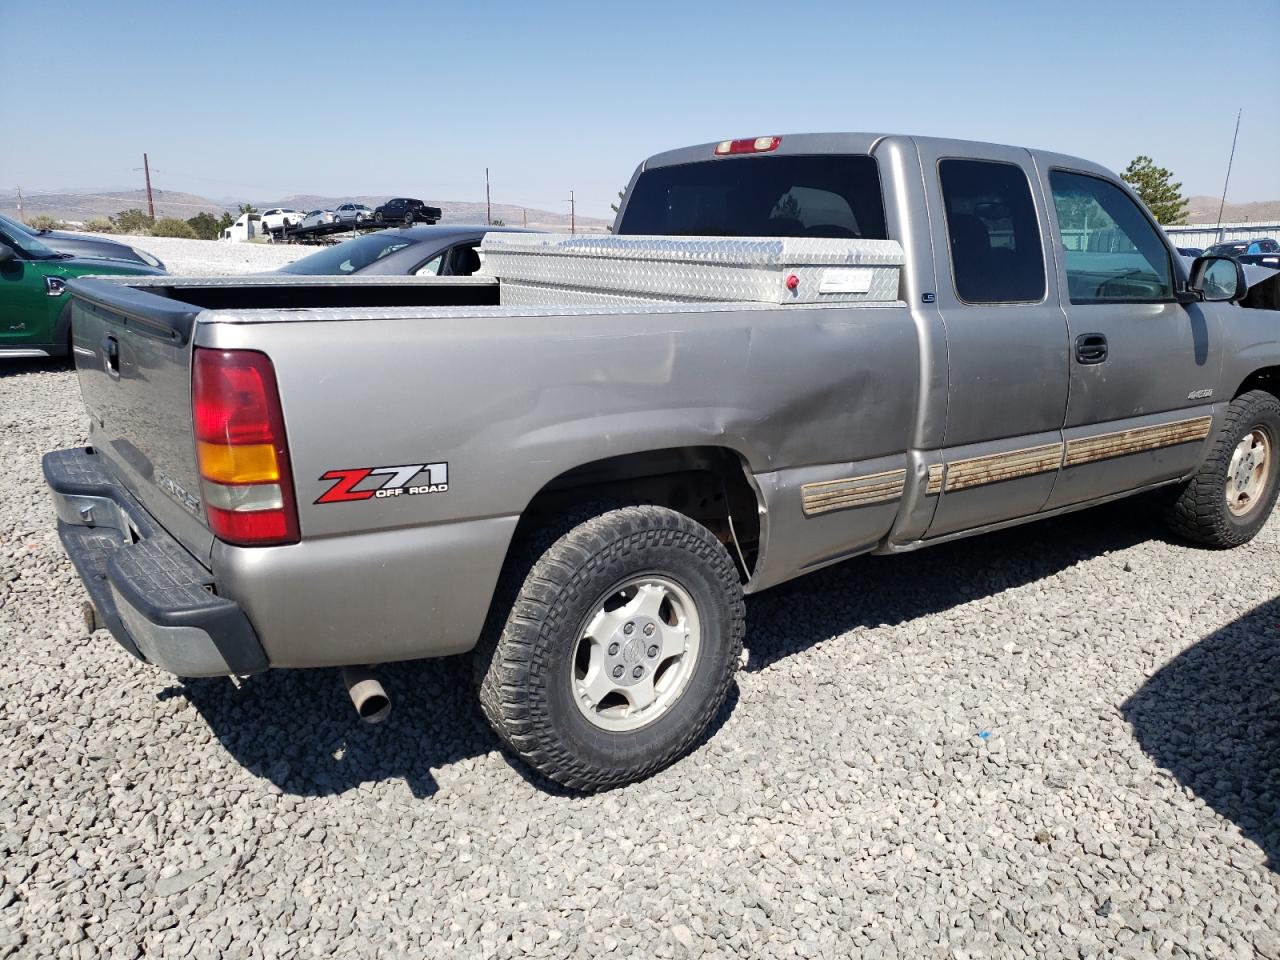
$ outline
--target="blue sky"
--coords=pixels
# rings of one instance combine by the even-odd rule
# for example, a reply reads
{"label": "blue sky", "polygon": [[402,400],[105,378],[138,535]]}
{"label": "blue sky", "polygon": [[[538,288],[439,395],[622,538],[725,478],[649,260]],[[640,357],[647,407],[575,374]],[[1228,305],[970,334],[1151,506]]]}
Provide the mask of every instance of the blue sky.
{"label": "blue sky", "polygon": [[398,193],[456,200],[483,200],[485,166],[490,167],[495,200],[563,211],[574,188],[581,213],[600,216],[643,156],[675,146],[729,137],[825,130],[862,130],[943,135],[1037,146],[1084,156],[1118,169],[1142,152],[1175,171],[1187,194],[1220,194],[1237,107],[1245,109],[1229,200],[1280,199],[1280,1],[1243,4],[1091,2],[1029,3],[664,3],[352,2],[173,2],[0,0],[0,189],[141,186],[140,154],[149,151],[157,186],[219,197],[265,199],[292,193],[355,194]]}

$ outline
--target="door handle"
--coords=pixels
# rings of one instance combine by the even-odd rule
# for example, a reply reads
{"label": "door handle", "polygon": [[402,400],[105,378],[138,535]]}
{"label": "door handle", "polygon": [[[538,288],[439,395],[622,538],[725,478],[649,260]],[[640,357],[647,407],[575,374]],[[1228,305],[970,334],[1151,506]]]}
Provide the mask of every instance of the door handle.
{"label": "door handle", "polygon": [[1100,333],[1091,333],[1078,336],[1075,341],[1075,357],[1079,363],[1087,365],[1103,363],[1108,357],[1108,344],[1106,336]]}
{"label": "door handle", "polygon": [[101,344],[104,370],[111,378],[119,379],[120,375],[119,364],[119,345],[117,339],[113,336],[105,336]]}

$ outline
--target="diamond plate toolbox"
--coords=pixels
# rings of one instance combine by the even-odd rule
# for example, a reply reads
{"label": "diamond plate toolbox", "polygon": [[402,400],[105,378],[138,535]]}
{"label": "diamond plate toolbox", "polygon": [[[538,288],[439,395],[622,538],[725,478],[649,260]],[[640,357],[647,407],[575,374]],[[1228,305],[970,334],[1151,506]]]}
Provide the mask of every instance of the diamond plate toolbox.
{"label": "diamond plate toolbox", "polygon": [[898,300],[903,249],[897,241],[802,238],[732,238],[490,233],[482,240],[483,274],[501,280],[503,305],[591,302],[597,303],[684,302],[755,302],[775,304],[852,303],[884,303]]}

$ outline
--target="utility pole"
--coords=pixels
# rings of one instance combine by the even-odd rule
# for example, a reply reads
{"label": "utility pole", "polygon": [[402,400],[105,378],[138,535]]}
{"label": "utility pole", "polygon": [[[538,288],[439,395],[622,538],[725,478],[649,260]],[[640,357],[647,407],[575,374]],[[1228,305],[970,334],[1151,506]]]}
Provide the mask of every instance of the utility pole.
{"label": "utility pole", "polygon": [[20,185],[17,189],[17,206],[18,220],[25,222],[23,219],[23,198]]}
{"label": "utility pole", "polygon": [[527,208],[522,208],[522,226],[527,228]]}
{"label": "utility pole", "polygon": [[576,206],[574,192],[571,188],[569,201],[571,209],[571,234],[576,234]]}
{"label": "utility pole", "polygon": [[151,181],[150,176],[148,155],[144,151],[144,166],[149,218],[155,220],[155,215]]}
{"label": "utility pole", "polygon": [[486,190],[486,225],[492,225],[493,220],[491,210],[489,168],[485,168]]}

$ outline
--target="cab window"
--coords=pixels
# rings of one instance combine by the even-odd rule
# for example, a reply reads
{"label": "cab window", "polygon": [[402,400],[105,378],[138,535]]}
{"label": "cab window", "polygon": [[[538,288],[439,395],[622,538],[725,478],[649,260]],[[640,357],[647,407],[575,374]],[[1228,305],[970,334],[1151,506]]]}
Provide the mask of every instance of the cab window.
{"label": "cab window", "polygon": [[1061,170],[1050,171],[1050,183],[1058,222],[1057,227],[1063,250],[1069,297],[1072,304],[1091,304],[1125,302],[1161,302],[1173,299],[1172,258],[1154,226],[1138,205],[1119,187],[1099,177]]}
{"label": "cab window", "polygon": [[1028,178],[1021,168],[1013,163],[951,158],[938,162],[955,289],[959,299],[969,303],[1009,303],[1041,301],[1045,293],[1045,271],[1042,241]]}
{"label": "cab window", "polygon": [[696,162],[652,169],[642,172],[631,189],[617,233],[625,235],[886,239],[887,235],[879,172],[875,159],[865,155],[782,155]]}
{"label": "cab window", "polygon": [[478,251],[479,241],[458,244],[449,251],[442,274],[448,276],[471,276],[481,268],[481,259]]}

